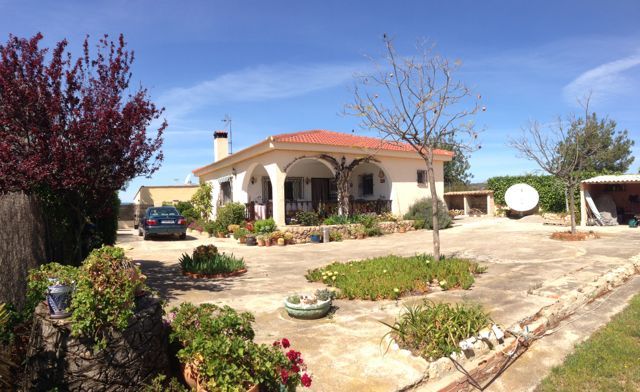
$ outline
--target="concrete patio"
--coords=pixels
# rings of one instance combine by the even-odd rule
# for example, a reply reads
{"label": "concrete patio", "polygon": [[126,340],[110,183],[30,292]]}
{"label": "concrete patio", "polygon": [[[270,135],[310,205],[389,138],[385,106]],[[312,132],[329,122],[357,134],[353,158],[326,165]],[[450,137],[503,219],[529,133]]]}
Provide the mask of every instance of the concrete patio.
{"label": "concrete patio", "polygon": [[[480,261],[488,267],[488,271],[479,277],[470,291],[434,292],[422,297],[410,297],[397,301],[334,301],[337,308],[332,317],[317,321],[300,321],[289,318],[282,307],[282,299],[290,293],[316,290],[324,285],[306,282],[304,275],[308,269],[322,266],[334,261],[345,261],[389,254],[407,255],[431,251],[431,232],[422,231],[388,235],[383,237],[323,244],[315,244],[262,248],[239,245],[232,239],[197,239],[191,236],[185,241],[165,240],[143,241],[132,231],[119,231],[119,244],[127,249],[127,254],[141,263],[149,283],[172,306],[184,301],[226,304],[238,309],[251,311],[256,317],[255,328],[259,342],[270,342],[281,337],[288,337],[296,349],[302,352],[315,378],[311,391],[393,391],[410,384],[421,377],[427,365],[425,360],[408,355],[403,351],[386,351],[380,340],[388,330],[381,322],[391,323],[405,305],[425,298],[450,302],[470,301],[482,304],[499,324],[510,325],[553,303],[563,294],[581,287],[610,270],[624,264],[632,256],[638,254],[638,238],[640,231],[622,227],[596,228],[602,238],[583,242],[561,242],[549,239],[551,233],[562,229],[525,219],[518,221],[501,218],[468,218],[456,221],[456,226],[441,233],[444,253],[454,253]],[[195,280],[181,275],[177,261],[181,255],[204,243],[214,243],[219,249],[245,258],[249,273],[239,277],[221,280]]]}

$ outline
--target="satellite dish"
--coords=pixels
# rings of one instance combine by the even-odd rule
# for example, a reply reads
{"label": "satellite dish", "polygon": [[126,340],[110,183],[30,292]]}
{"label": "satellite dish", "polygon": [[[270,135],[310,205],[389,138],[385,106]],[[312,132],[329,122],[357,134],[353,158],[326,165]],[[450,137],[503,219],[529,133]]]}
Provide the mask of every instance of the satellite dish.
{"label": "satellite dish", "polygon": [[513,185],[507,189],[504,197],[508,207],[517,212],[523,212],[531,210],[538,205],[539,198],[539,194],[534,188],[527,184],[522,183]]}

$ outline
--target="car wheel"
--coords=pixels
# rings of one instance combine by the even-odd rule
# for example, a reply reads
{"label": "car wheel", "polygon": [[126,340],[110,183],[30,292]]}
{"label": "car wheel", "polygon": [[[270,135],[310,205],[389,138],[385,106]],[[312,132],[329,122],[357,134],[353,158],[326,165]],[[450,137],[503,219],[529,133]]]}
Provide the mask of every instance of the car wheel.
{"label": "car wheel", "polygon": [[149,238],[149,234],[145,231],[143,231],[143,238],[144,240],[148,240]]}
{"label": "car wheel", "polygon": [[183,233],[179,235],[179,239],[182,240],[186,239],[186,233]]}
{"label": "car wheel", "polygon": [[141,228],[138,228],[138,236],[142,236],[143,235],[142,230]]}

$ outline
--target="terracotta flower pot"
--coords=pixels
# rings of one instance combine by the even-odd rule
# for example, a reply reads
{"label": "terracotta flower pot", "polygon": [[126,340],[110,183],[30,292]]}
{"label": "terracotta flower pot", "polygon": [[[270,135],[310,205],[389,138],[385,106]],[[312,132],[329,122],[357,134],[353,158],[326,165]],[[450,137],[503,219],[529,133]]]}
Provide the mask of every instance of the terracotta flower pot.
{"label": "terracotta flower pot", "polygon": [[216,235],[217,238],[226,238],[226,236],[224,232],[217,232]]}
{"label": "terracotta flower pot", "polygon": [[265,246],[265,241],[262,239],[258,239],[260,240],[256,240],[258,246],[263,247],[261,246]]}
{"label": "terracotta flower pot", "polygon": [[270,238],[269,240],[265,240],[265,246],[269,247],[270,246],[272,245]]}
{"label": "terracotta flower pot", "polygon": [[[183,377],[188,386],[193,390],[197,392],[207,392],[207,389],[203,386],[202,386],[198,380],[197,374],[194,369],[193,365],[189,365],[185,366],[183,364],[182,371]],[[259,392],[259,385],[253,385],[246,389],[246,392]]]}
{"label": "terracotta flower pot", "polygon": [[400,233],[404,233],[406,232],[406,228],[403,226],[399,226],[398,228],[398,232]]}

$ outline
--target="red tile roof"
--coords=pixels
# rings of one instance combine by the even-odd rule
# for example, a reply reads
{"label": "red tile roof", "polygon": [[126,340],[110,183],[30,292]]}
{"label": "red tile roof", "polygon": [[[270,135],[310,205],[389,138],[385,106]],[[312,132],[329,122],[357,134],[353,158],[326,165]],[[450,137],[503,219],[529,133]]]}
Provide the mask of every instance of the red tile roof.
{"label": "red tile roof", "polygon": [[[273,136],[274,141],[290,143],[315,144],[350,147],[357,147],[377,150],[400,151],[412,152],[415,151],[409,144],[383,140],[378,138],[362,136],[338,132],[323,130],[311,130],[299,132],[277,135]],[[454,156],[452,151],[438,149],[433,151],[437,154],[441,155]]]}

